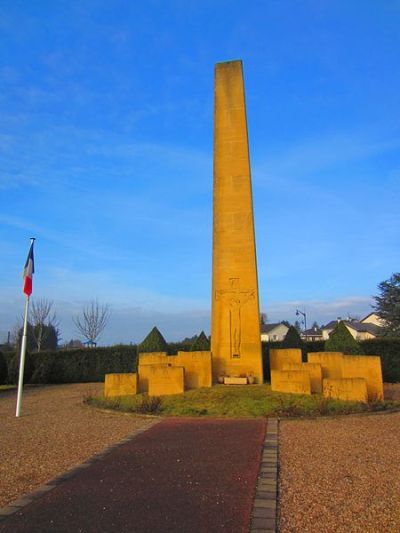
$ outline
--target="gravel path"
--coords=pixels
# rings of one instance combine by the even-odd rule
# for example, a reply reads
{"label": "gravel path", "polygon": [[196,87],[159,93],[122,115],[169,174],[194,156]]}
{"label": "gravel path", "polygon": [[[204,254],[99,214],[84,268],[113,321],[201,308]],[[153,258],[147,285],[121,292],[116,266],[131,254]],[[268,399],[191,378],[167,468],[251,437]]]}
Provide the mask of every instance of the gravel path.
{"label": "gravel path", "polygon": [[280,478],[279,482],[280,506],[280,532],[347,533],[360,532],[367,533],[386,532],[400,532],[400,412],[386,415],[352,416],[330,419],[295,421],[280,421]]}
{"label": "gravel path", "polygon": [[112,443],[118,441],[140,427],[149,427],[155,423],[154,419],[136,417],[119,413],[105,413],[86,406],[82,403],[85,396],[90,393],[97,394],[102,391],[103,383],[89,384],[55,385],[37,388],[27,388],[23,395],[22,417],[17,419],[15,415],[16,391],[0,393],[0,507],[9,503],[21,495],[31,491],[71,467],[83,461]]}

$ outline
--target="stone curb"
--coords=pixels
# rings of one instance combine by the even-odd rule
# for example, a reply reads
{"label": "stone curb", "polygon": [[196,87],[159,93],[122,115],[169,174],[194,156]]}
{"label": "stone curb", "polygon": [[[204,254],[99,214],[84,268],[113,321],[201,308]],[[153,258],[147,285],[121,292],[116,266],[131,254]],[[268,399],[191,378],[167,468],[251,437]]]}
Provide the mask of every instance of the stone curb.
{"label": "stone curb", "polygon": [[251,516],[250,533],[276,533],[277,529],[277,493],[278,471],[278,439],[279,427],[277,418],[268,418],[267,423],[267,429],[263,447],[259,472]]}
{"label": "stone curb", "polygon": [[83,470],[89,467],[93,464],[97,462],[117,448],[132,440],[138,435],[146,431],[155,425],[155,423],[149,427],[135,430],[133,433],[110,445],[94,455],[80,464],[69,469],[28,494],[22,496],[8,505],[0,509],[0,522],[2,522],[12,515],[39,498],[59,485],[67,480],[72,478]]}

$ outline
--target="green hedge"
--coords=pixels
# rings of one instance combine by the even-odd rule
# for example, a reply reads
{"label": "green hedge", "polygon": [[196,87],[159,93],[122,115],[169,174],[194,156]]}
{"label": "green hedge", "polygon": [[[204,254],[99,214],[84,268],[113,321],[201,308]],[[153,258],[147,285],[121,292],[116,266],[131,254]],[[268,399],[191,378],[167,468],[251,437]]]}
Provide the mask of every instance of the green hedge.
{"label": "green hedge", "polygon": [[132,372],[136,372],[137,356],[136,346],[114,346],[116,347],[98,348],[89,348],[72,350],[56,351],[51,351],[33,354],[34,371],[32,376],[31,383],[66,383],[89,382],[103,382],[106,373]]}
{"label": "green hedge", "polygon": [[378,338],[376,339],[372,339],[360,341],[360,345],[363,351],[367,355],[379,355],[381,358],[383,378],[384,382],[391,383],[395,383],[400,382],[400,338]]}
{"label": "green hedge", "polygon": [[0,352],[0,385],[4,384],[7,380],[8,370],[6,359],[3,354],[4,353]]}

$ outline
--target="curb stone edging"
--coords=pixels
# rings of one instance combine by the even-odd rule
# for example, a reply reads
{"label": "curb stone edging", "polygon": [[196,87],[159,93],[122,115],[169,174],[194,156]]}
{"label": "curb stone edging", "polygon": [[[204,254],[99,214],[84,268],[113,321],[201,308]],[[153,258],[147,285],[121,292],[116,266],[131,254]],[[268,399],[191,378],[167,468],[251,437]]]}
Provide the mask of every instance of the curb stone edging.
{"label": "curb stone edging", "polygon": [[136,429],[133,433],[106,447],[102,450],[81,463],[69,469],[65,472],[48,481],[48,482],[31,492],[21,496],[4,507],[0,508],[0,522],[4,521],[10,516],[20,511],[21,509],[40,498],[45,494],[67,480],[72,478],[84,469],[97,462],[117,448],[132,440],[138,435],[146,431],[159,422],[157,422],[149,427]]}
{"label": "curb stone edging", "polygon": [[250,528],[250,533],[276,533],[277,529],[277,493],[278,471],[278,437],[279,427],[277,418],[268,418],[267,423],[267,429],[264,441],[260,467],[252,510]]}

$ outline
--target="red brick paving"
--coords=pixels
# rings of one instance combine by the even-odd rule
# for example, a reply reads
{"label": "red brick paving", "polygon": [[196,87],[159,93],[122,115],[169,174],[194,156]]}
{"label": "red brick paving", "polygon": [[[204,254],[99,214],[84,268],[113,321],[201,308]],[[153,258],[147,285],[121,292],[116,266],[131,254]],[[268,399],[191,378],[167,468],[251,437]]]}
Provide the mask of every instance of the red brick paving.
{"label": "red brick paving", "polygon": [[262,419],[240,420],[216,419],[166,419],[132,440],[118,447],[99,461],[91,465],[4,521],[0,523],[0,532],[25,533],[43,533],[156,532],[206,533],[221,531],[233,533],[243,533],[249,530],[250,516],[265,432],[266,421]]}

